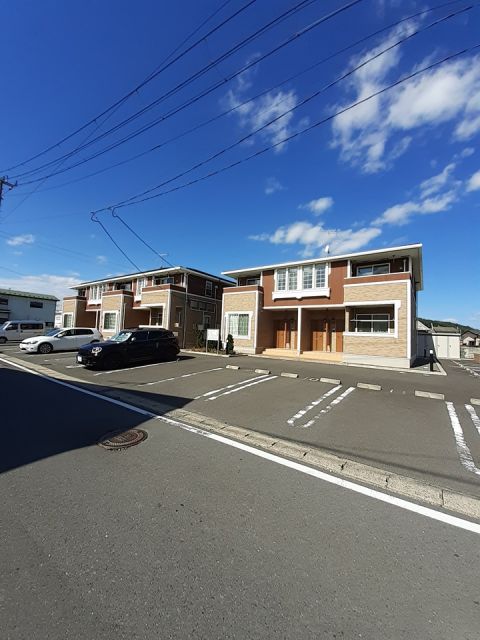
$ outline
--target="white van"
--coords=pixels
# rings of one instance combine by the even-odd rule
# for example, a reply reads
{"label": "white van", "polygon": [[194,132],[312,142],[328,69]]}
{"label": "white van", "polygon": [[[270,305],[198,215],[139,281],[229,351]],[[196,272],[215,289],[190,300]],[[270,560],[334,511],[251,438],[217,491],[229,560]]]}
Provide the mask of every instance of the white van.
{"label": "white van", "polygon": [[12,321],[8,321],[0,326],[0,344],[15,341],[22,341],[27,338],[43,335],[50,327],[45,325],[52,323],[46,323],[42,321],[26,320],[16,320]]}

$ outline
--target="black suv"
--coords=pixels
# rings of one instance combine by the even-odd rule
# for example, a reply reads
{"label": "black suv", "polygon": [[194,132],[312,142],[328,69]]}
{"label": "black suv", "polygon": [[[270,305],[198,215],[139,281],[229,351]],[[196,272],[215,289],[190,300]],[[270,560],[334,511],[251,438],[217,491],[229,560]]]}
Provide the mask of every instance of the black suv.
{"label": "black suv", "polygon": [[128,364],[144,361],[167,360],[175,360],[179,352],[179,348],[177,340],[173,333],[164,329],[147,329],[135,328],[133,329],[124,329],[108,340],[101,343],[84,345],[78,350],[77,362],[87,367],[102,367],[108,369],[116,369]]}

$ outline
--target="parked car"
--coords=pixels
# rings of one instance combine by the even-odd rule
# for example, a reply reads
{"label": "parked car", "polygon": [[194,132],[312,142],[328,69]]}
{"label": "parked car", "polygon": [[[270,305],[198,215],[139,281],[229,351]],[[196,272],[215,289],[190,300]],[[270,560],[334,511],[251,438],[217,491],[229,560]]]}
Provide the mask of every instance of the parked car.
{"label": "parked car", "polygon": [[76,350],[83,345],[88,344],[97,343],[103,340],[102,334],[96,329],[90,328],[75,327],[73,328],[53,329],[43,336],[39,336],[26,339],[20,345],[20,349],[25,351],[46,354],[56,351],[63,351]]}
{"label": "parked car", "polygon": [[79,349],[77,356],[77,362],[87,367],[102,367],[108,369],[116,369],[128,364],[145,361],[166,360],[175,360],[179,352],[177,339],[172,332],[164,329],[143,329],[135,328],[122,330],[114,336],[98,345],[85,345]]}
{"label": "parked car", "polygon": [[[48,328],[48,323],[42,321],[24,320],[18,320],[16,321],[5,321],[0,327],[0,344],[4,344],[8,341],[22,341],[27,338],[43,335]],[[52,322],[49,326],[53,326]]]}

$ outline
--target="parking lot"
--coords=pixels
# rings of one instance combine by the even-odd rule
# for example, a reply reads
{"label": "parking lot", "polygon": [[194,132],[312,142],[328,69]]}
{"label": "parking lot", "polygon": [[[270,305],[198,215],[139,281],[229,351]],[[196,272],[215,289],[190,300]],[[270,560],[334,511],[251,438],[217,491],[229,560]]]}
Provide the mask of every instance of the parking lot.
{"label": "parking lot", "polygon": [[[237,426],[318,447],[328,452],[441,486],[480,496],[480,407],[471,401],[480,397],[480,380],[460,362],[442,362],[448,376],[439,375],[270,359],[248,356],[227,358],[181,353],[179,361],[138,365],[113,371],[89,371],[75,362],[75,353],[25,354],[16,345],[0,346],[0,357],[33,367],[42,367],[87,383],[93,390],[112,395],[127,393],[129,401],[165,412],[165,407],[180,408]],[[444,395],[443,399],[416,396],[415,391]],[[381,391],[363,387],[363,385],[381,386]],[[284,373],[299,375],[285,378]]]}

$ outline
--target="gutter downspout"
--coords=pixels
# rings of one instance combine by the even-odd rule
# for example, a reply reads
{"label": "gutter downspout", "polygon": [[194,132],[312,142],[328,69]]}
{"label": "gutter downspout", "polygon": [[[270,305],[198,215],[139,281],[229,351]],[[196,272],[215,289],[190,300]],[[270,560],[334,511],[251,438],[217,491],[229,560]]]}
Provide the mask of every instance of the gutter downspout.
{"label": "gutter downspout", "polygon": [[185,273],[185,294],[184,307],[183,328],[183,347],[185,350],[186,336],[187,313],[188,283],[188,273]]}

